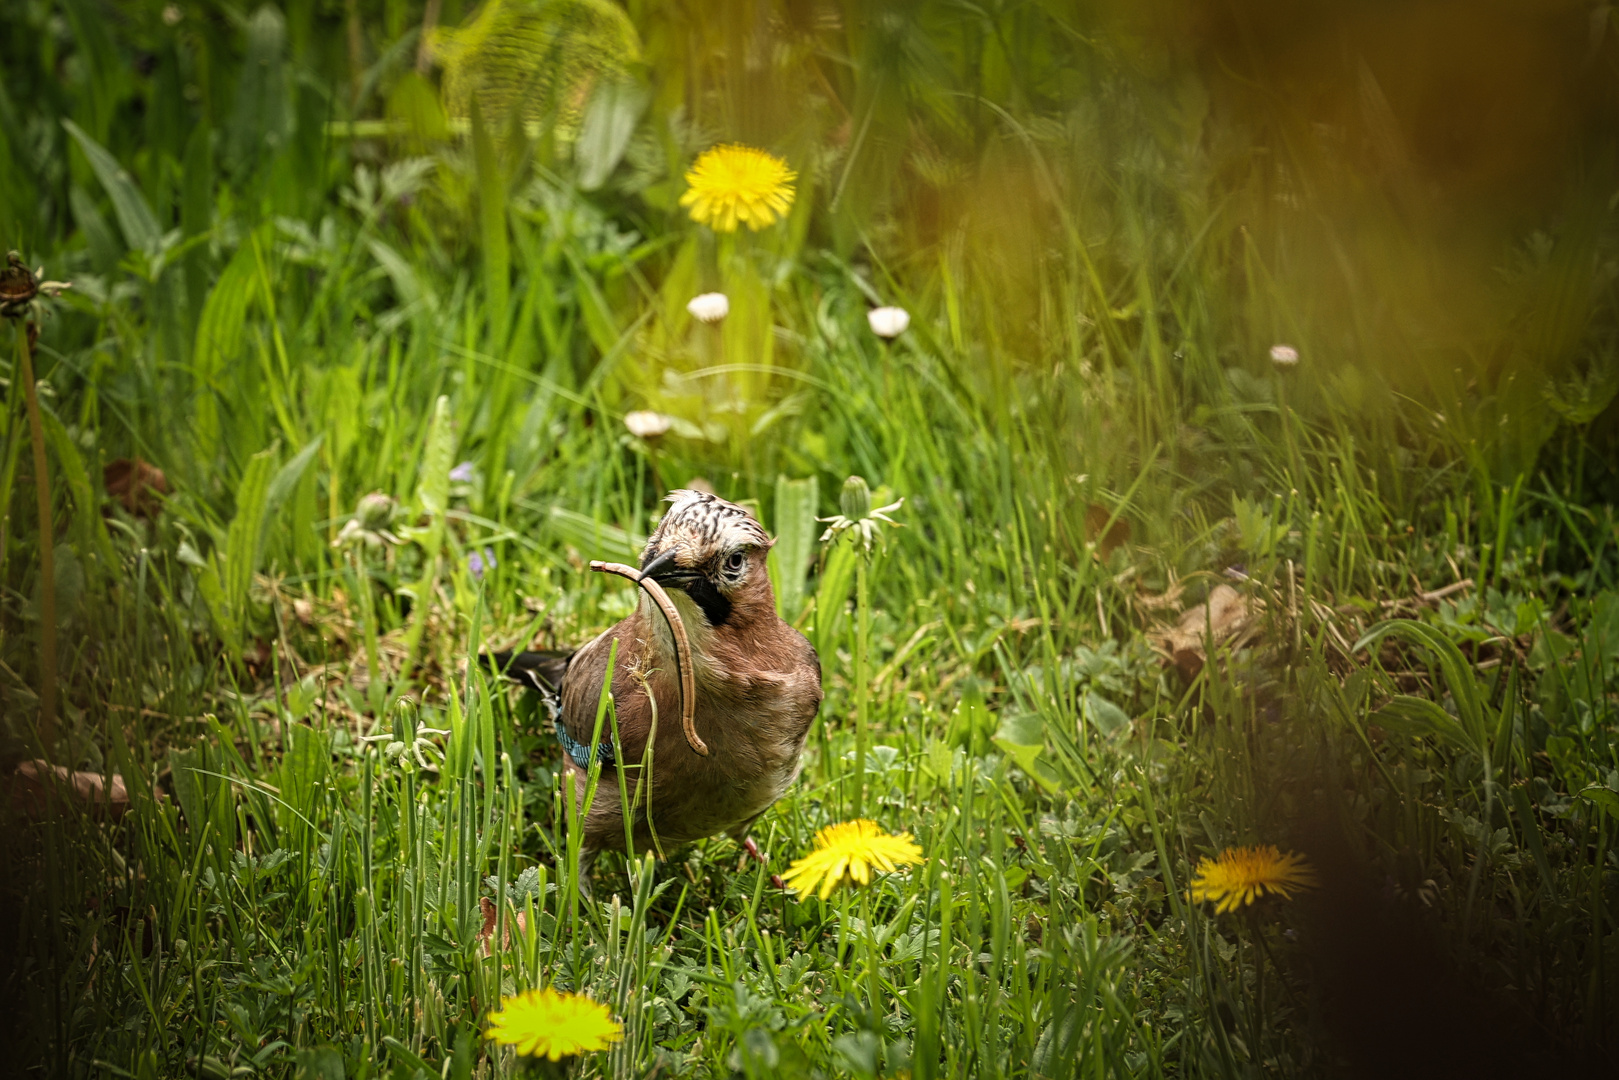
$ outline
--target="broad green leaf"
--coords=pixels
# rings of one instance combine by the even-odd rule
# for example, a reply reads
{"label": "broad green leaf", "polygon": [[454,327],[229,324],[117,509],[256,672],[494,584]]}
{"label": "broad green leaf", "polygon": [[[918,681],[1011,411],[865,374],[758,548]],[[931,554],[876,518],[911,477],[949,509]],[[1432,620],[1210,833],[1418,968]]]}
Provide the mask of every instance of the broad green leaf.
{"label": "broad green leaf", "polygon": [[101,500],[99,488],[92,482],[77,445],[53,411],[41,408],[41,417],[47,440],[56,459],[61,478],[66,484],[72,496],[75,510],[74,528],[79,537],[80,550],[86,553],[94,551],[103,564],[103,569],[109,572],[118,567],[118,559],[100,512]]}
{"label": "broad green leaf", "polygon": [[228,145],[229,160],[237,170],[250,165],[262,154],[276,152],[290,134],[291,119],[286,85],[284,57],[286,38],[285,20],[274,5],[267,3],[257,8],[245,24],[246,52],[234,98]]}
{"label": "broad green leaf", "polygon": [[122,232],[129,247],[155,254],[159,246],[162,230],[134,179],[108,151],[70,120],[64,119],[62,124],[82,150],[111,201]]}
{"label": "broad green leaf", "polygon": [[266,519],[267,499],[277,448],[273,446],[252,456],[238,488],[235,515],[229,527],[224,550],[223,599],[230,612],[233,648],[239,653],[245,631],[250,589],[261,551]]}
{"label": "broad green leaf", "polygon": [[1005,716],[992,740],[993,744],[1010,757],[1019,768],[1048,791],[1054,791],[1058,785],[1058,778],[1044,763],[1038,760],[1044,749],[1044,727],[1038,715],[1030,713]]}
{"label": "broad green leaf", "polygon": [[946,742],[952,746],[958,746],[975,756],[987,752],[990,740],[997,730],[994,716],[977,693],[972,693],[963,697],[951,714],[946,733]]}
{"label": "broad green leaf", "polygon": [[1619,793],[1607,787],[1598,785],[1591,785],[1578,792],[1581,797],[1612,817],[1619,821]]}
{"label": "broad green leaf", "polygon": [[1111,737],[1128,730],[1131,725],[1130,717],[1116,705],[1093,692],[1086,692],[1083,703],[1084,714],[1088,723],[1104,736]]}
{"label": "broad green leaf", "polygon": [[449,474],[453,466],[455,439],[447,397],[441,396],[437,402],[428,429],[422,467],[419,475],[417,495],[424,512],[437,517],[442,516],[448,506]]}
{"label": "broad green leaf", "polygon": [[1600,657],[1609,662],[1619,661],[1619,593],[1610,590],[1600,593],[1593,602],[1591,620],[1585,635],[1585,649],[1593,657]]}
{"label": "broad green leaf", "polygon": [[807,574],[812,559],[817,532],[816,511],[818,507],[818,478],[813,476],[799,481],[778,475],[775,491],[775,519],[776,541],[767,558],[767,566],[775,592],[778,613],[790,623],[803,612]]}
{"label": "broad green leaf", "polygon": [[220,450],[223,432],[219,411],[219,400],[229,382],[224,378],[227,367],[240,358],[248,307],[256,295],[257,267],[252,245],[244,243],[238,249],[208,294],[198,321],[192,365],[197,387],[195,413],[192,435],[200,465],[205,469],[212,466]]}
{"label": "broad green leaf", "polygon": [[[88,108],[82,115],[96,137],[105,139],[110,131],[122,98],[129,90],[129,71],[118,29],[120,20],[109,17],[107,9],[92,0],[65,0],[60,6],[72,32],[79,72],[76,82],[83,79]],[[14,23],[11,33],[21,33]]]}
{"label": "broad green leaf", "polygon": [[267,491],[266,506],[267,515],[273,515],[293,489],[319,450],[323,441],[323,435],[316,435],[301,451],[278,470],[271,482]]}
{"label": "broad green leaf", "polygon": [[186,822],[194,830],[200,830],[206,819],[201,781],[195,770],[205,767],[204,751],[199,748],[183,750],[169,750],[168,761],[172,784]]}
{"label": "broad green leaf", "polygon": [[[318,434],[296,455],[279,469],[271,481],[266,496],[265,526],[268,534],[268,525],[273,519],[281,522],[280,536],[290,540],[292,556],[297,559],[303,536],[313,531],[314,512],[309,506],[300,505],[305,502],[314,503],[312,486],[303,483],[304,479],[314,480],[308,473],[308,468],[322,446],[324,436]],[[302,493],[294,501],[291,515],[277,516],[283,505],[296,491]],[[265,551],[266,537],[260,537],[260,550]],[[274,549],[266,552],[266,557],[273,557],[275,553]],[[289,526],[292,531],[291,537],[286,537]]]}
{"label": "broad green leaf", "polygon": [[1535,670],[1542,670],[1571,656],[1578,647],[1578,642],[1573,638],[1549,627],[1542,627],[1536,634],[1527,661],[1529,667]]}
{"label": "broad green leaf", "polygon": [[1438,629],[1427,624],[1409,620],[1389,620],[1372,626],[1352,648],[1355,653],[1365,648],[1373,648],[1386,638],[1393,637],[1424,648],[1435,655],[1457,708],[1459,721],[1472,748],[1481,752],[1486,742],[1486,721],[1477,678],[1471,666],[1454,643]]}
{"label": "broad green leaf", "polygon": [[280,791],[282,801],[275,803],[278,822],[283,830],[296,830],[302,823],[295,808],[314,805],[316,793],[330,771],[331,752],[329,735],[303,725],[293,725],[288,730],[284,751],[275,782]]}
{"label": "broad green leaf", "polygon": [[79,185],[74,185],[69,192],[69,201],[75,223],[84,235],[92,266],[98,274],[106,275],[114,271],[124,249],[122,242],[115,235],[91,197]]}
{"label": "broad green leaf", "polygon": [[850,540],[844,539],[833,543],[827,553],[817,588],[814,624],[814,639],[816,648],[825,663],[836,654],[846,616],[845,608],[854,583],[855,561],[858,557],[854,544]]}
{"label": "broad green leaf", "polygon": [[581,190],[592,191],[602,185],[622,158],[638,123],[650,100],[650,92],[639,83],[626,78],[605,78],[598,83],[587,106],[575,152],[579,170],[578,183]]}
{"label": "broad green leaf", "polygon": [[598,559],[634,565],[638,563],[645,540],[614,526],[602,523],[586,514],[560,506],[552,506],[549,516],[550,528],[564,544],[573,547],[587,560]]}
{"label": "broad green leaf", "polygon": [[951,775],[954,761],[954,753],[949,743],[937,738],[930,738],[922,758],[921,768],[940,781],[948,780]]}
{"label": "broad green leaf", "polygon": [[510,256],[507,226],[507,181],[492,139],[480,113],[477,100],[473,98],[471,116],[475,171],[477,180],[485,288],[491,327],[490,347],[497,355],[504,350],[506,328],[509,322]]}
{"label": "broad green leaf", "polygon": [[399,298],[401,308],[412,309],[420,304],[432,309],[436,305],[436,299],[432,292],[423,285],[413,265],[389,245],[380,240],[370,239],[368,246],[374,257],[392,281]]}
{"label": "broad green leaf", "polygon": [[[213,551],[206,562],[197,571],[197,588],[215,624],[219,627],[221,635],[227,642],[233,642],[238,638],[234,613],[226,599],[219,551]],[[182,561],[186,561],[185,544],[179,554]]]}
{"label": "broad green leaf", "polygon": [[[212,147],[212,130],[207,123],[198,123],[187,140],[182,174],[181,224],[184,235],[189,238],[208,234],[213,222],[215,176]],[[190,330],[194,335],[209,291],[207,252],[199,247],[187,251],[183,257],[183,263]]]}
{"label": "broad green leaf", "polygon": [[1399,695],[1369,716],[1370,721],[1394,733],[1415,737],[1436,737],[1458,749],[1475,754],[1480,752],[1480,746],[1471,740],[1457,720],[1430,699]]}
{"label": "broad green leaf", "polygon": [[621,333],[614,313],[594,274],[570,247],[565,253],[569,264],[584,324],[592,343],[603,357],[609,355],[618,343]]}
{"label": "broad green leaf", "polygon": [[445,528],[445,512],[448,506],[449,473],[453,465],[455,439],[448,396],[439,396],[427,432],[421,468],[418,477],[417,497],[423,510],[431,519],[427,528],[419,532],[416,538],[423,551],[423,574],[413,587],[414,604],[405,640],[407,659],[401,671],[408,672],[413,668],[419,645],[428,620]]}
{"label": "broad green leaf", "polygon": [[1040,747],[1044,745],[1044,724],[1037,714],[1025,712],[1003,716],[993,738],[998,743],[1005,743],[1022,746]]}

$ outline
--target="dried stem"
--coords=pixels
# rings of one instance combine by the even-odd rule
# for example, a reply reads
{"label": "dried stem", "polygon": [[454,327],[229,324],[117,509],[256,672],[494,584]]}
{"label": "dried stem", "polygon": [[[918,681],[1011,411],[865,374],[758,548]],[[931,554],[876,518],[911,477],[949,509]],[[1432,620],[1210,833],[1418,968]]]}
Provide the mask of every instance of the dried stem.
{"label": "dried stem", "polygon": [[40,564],[41,568],[40,609],[41,620],[39,717],[38,732],[44,754],[48,760],[55,740],[56,692],[56,615],[54,577],[54,536],[53,517],[42,422],[38,403],[27,321],[18,321],[17,326],[20,354],[20,374],[23,384],[32,445],[35,486],[38,500]]}
{"label": "dried stem", "polygon": [[[858,552],[856,564],[856,622],[855,675],[856,716],[855,739],[855,777],[853,811],[855,818],[865,817],[866,764],[869,745],[869,643],[870,621],[867,570],[869,555],[865,552]],[[852,534],[849,542],[857,542]]]}

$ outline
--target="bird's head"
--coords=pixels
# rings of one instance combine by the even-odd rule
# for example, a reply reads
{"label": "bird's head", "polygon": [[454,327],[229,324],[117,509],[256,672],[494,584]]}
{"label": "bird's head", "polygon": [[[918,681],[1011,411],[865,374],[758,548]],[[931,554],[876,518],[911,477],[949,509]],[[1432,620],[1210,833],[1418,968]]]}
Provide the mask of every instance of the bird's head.
{"label": "bird's head", "polygon": [[740,610],[774,612],[774,599],[766,567],[766,555],[774,542],[748,510],[703,491],[681,489],[667,496],[671,505],[648,540],[641,557],[641,573],[667,588],[683,591],[712,627],[725,624]]}

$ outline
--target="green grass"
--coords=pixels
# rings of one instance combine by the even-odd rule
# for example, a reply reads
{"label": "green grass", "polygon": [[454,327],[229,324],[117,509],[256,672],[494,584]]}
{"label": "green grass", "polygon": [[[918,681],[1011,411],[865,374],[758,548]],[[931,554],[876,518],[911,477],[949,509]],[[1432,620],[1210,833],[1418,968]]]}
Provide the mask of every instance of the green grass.
{"label": "green grass", "polygon": [[[82,804],[9,817],[0,846],[9,1054],[44,1076],[494,1077],[520,1068],[481,1040],[483,1017],[503,993],[552,983],[610,1003],[628,1037],[580,1076],[1304,1076],[1490,1064],[1612,1065],[1619,991],[1619,547],[1613,222],[1600,169],[1466,226],[1433,185],[1372,172],[1350,141],[1302,143],[1284,102],[1245,113],[1227,75],[1159,68],[1150,27],[1056,6],[828,5],[751,21],[739,3],[698,25],[666,5],[628,3],[642,55],[618,66],[578,42],[562,47],[580,94],[534,91],[525,112],[446,121],[436,73],[415,73],[419,5],[187,6],[171,28],[160,5],[1,5],[0,232],[73,290],[51,305],[35,358],[55,517],[42,531],[12,326],[0,448],[0,763],[38,756],[126,779],[131,807],[115,821]],[[650,860],[603,857],[590,900],[576,889],[578,836],[557,786],[560,752],[535,706],[464,663],[486,646],[578,644],[630,610],[630,588],[584,569],[590,558],[630,560],[667,491],[699,476],[779,532],[777,595],[820,652],[827,691],[800,781],[756,829],[768,869],[720,837]],[[773,231],[715,238],[675,206],[692,154],[720,138],[771,146],[801,172],[793,215]],[[769,880],[855,809],[917,839],[928,861],[826,902],[788,897]],[[1225,917],[1185,896],[1197,860],[1246,842],[1303,850],[1322,873],[1320,890]],[[851,473],[902,506],[869,564],[814,537]],[[1245,625],[1201,661],[1163,656],[1161,629],[1224,583],[1244,600]],[[39,746],[40,555],[54,553],[60,738]],[[156,463],[173,493],[140,517],[103,493],[101,467],[123,457]],[[371,491],[394,499],[380,544],[334,543]],[[870,303],[901,303],[915,321],[890,345],[865,328]],[[718,287],[732,300],[722,329],[693,323],[685,300]],[[677,419],[667,436],[636,439],[621,418],[646,407]],[[484,899],[504,899],[490,957],[479,946]],[[1266,359],[1278,340],[1300,347],[1296,369]]]}

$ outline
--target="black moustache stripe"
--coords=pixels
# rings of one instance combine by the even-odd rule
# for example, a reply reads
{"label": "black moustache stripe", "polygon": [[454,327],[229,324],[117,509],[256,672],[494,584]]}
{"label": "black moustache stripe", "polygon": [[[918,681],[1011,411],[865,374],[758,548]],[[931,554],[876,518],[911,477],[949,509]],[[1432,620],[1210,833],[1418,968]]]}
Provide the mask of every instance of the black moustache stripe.
{"label": "black moustache stripe", "polygon": [[703,612],[710,625],[716,627],[725,623],[732,612],[732,604],[718,589],[713,582],[705,577],[699,576],[684,585],[686,592]]}

